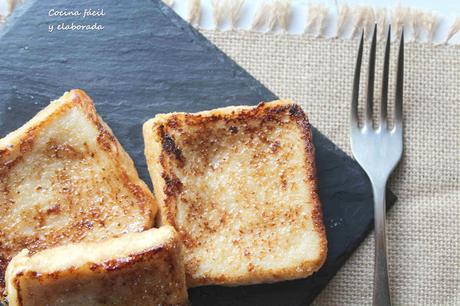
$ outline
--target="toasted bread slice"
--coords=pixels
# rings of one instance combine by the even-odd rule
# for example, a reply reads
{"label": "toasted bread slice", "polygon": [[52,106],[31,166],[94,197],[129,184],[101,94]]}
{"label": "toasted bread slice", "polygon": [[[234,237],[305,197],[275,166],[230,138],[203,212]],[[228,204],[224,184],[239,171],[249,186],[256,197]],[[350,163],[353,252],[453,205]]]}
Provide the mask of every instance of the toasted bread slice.
{"label": "toasted bread slice", "polygon": [[310,126],[302,109],[291,101],[275,101],[252,107],[229,107],[192,114],[178,113],[158,115],[144,124],[145,152],[159,207],[160,223],[174,225],[184,241],[186,277],[189,286],[195,286],[212,284],[236,285],[278,281],[306,277],[319,269],[325,260],[327,251],[327,244],[320,205],[316,189],[314,151]]}
{"label": "toasted bread slice", "polygon": [[98,116],[90,98],[82,90],[72,90],[53,102],[22,127],[0,140],[0,242],[0,290],[4,287],[3,277],[6,266],[11,258],[24,248],[30,249],[31,253],[56,245],[83,240],[96,240],[128,232],[142,231],[153,226],[153,219],[157,209],[156,201],[146,185],[139,178],[132,161],[116,139],[109,128]]}
{"label": "toasted bread slice", "polygon": [[6,277],[9,306],[61,305],[65,306],[116,305],[151,306],[164,305],[187,305],[187,291],[181,251],[181,245],[176,232],[172,227],[167,226],[157,229],[152,229],[139,233],[131,233],[115,238],[108,239],[102,242],[83,242],[61,246],[45,250],[32,255],[25,250],[13,258],[8,266]]}

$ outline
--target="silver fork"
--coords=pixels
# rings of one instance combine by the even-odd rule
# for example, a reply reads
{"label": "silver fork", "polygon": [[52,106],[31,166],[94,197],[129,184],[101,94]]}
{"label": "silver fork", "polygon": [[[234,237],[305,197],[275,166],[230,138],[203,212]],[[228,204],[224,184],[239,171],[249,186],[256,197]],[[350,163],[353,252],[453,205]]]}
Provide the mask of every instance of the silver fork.
{"label": "silver fork", "polygon": [[361,38],[356,64],[353,85],[351,115],[351,148],[355,158],[368,175],[372,185],[374,200],[375,246],[374,280],[373,297],[373,305],[391,305],[388,274],[386,242],[386,205],[385,196],[386,184],[389,176],[401,158],[403,147],[402,103],[403,99],[403,59],[404,38],[402,32],[400,43],[397,66],[394,118],[394,127],[389,129],[387,117],[388,87],[391,30],[389,26],[384,58],[381,100],[381,108],[379,124],[378,128],[374,129],[372,120],[373,110],[374,79],[377,25],[375,25],[371,45],[369,61],[365,118],[361,128],[358,122],[358,105],[359,85],[364,35]]}

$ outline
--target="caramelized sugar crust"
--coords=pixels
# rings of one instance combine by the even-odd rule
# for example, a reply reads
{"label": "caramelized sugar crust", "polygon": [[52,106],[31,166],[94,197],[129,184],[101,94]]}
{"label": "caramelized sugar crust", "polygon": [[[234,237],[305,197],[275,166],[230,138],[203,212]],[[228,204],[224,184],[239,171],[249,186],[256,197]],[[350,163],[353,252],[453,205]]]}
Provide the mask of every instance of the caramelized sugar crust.
{"label": "caramelized sugar crust", "polygon": [[138,233],[129,233],[116,238],[110,238],[100,242],[83,242],[65,245],[48,249],[31,255],[26,250],[14,257],[7,268],[7,283],[9,306],[47,305],[70,305],[74,306],[99,305],[137,305],[141,306],[174,305],[188,305],[186,284],[179,237],[172,227],[166,226],[158,229],[152,229]]}
{"label": "caramelized sugar crust", "polygon": [[310,127],[302,108],[290,101],[276,101],[260,104],[256,107],[231,107],[193,114],[177,113],[157,116],[144,125],[147,161],[160,207],[160,223],[173,225],[181,235],[185,246],[185,261],[188,284],[192,286],[211,284],[235,285],[262,282],[271,282],[308,276],[320,268],[326,258],[327,244],[316,186],[314,152]]}
{"label": "caramelized sugar crust", "polygon": [[97,240],[129,232],[141,231],[151,227],[157,207],[152,194],[138,176],[132,161],[117,140],[110,129],[99,117],[90,98],[82,90],[72,90],[59,99],[53,102],[22,127],[0,140],[0,225],[0,292],[4,285],[3,277],[6,266],[12,257],[25,248],[33,253],[49,247],[84,240]]}

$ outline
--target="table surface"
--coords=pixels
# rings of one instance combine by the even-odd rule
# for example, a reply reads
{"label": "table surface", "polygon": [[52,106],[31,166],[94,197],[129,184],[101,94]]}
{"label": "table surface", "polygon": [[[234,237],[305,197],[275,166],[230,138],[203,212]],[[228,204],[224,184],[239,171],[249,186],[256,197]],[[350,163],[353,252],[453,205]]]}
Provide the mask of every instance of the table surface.
{"label": "table surface", "polygon": [[[407,146],[406,155],[393,183],[400,200],[388,217],[390,266],[395,305],[458,305],[460,298],[460,279],[458,275],[460,261],[458,227],[460,193],[458,187],[459,156],[460,142],[458,117],[460,98],[458,88],[460,88],[459,49],[420,44],[410,44],[407,48],[405,103],[407,129],[405,139]],[[282,35],[275,36],[225,32],[207,31],[206,36],[254,76],[279,96],[290,97],[300,102],[311,114],[312,121],[327,135],[348,152],[347,115],[343,111],[348,105],[341,102],[347,101],[356,47],[355,42],[314,40],[306,37]],[[366,305],[371,299],[373,241],[371,235],[341,270],[316,302],[317,305]],[[460,2],[440,0],[436,1],[399,1],[404,5],[426,9],[433,9],[450,20],[460,13]],[[299,9],[294,11],[293,21],[298,20],[298,29],[302,30],[307,1],[292,1]],[[211,28],[209,0],[202,0],[204,8],[202,26]],[[355,3],[394,7],[398,1],[346,1],[350,4]],[[187,0],[175,0],[180,15],[185,16]],[[249,19],[252,0],[246,0]],[[330,55],[321,61],[316,60],[325,53]],[[460,33],[451,42],[460,42]],[[251,50],[259,48],[265,51],[256,53]],[[286,57],[293,49],[296,53],[291,57]],[[243,19],[242,27],[251,23]],[[0,0],[0,7],[5,4],[5,0]],[[440,30],[445,29],[449,21]]]}

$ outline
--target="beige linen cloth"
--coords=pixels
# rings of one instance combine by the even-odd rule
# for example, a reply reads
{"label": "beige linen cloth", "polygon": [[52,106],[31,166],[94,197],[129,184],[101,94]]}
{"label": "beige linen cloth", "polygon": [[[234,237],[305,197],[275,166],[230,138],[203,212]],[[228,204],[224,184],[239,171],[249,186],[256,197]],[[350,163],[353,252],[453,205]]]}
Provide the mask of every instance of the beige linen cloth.
{"label": "beige linen cloth", "polygon": [[[436,46],[431,44],[409,43],[405,49],[404,118],[405,122],[404,154],[403,159],[393,176],[390,186],[399,199],[388,215],[388,238],[391,287],[394,305],[460,305],[460,122],[460,46]],[[347,153],[351,154],[348,129],[352,79],[358,42],[354,40],[320,39],[289,35],[266,34],[250,32],[223,32],[203,30],[203,34],[279,97],[293,99],[302,105],[313,124]],[[351,257],[316,300],[314,305],[370,305],[372,300],[373,268],[373,238],[371,234]],[[377,65],[381,71],[383,48],[381,43]],[[392,70],[395,70],[397,46],[392,51]],[[391,84],[395,81],[394,74],[390,78]],[[363,73],[362,82],[366,79]]]}

